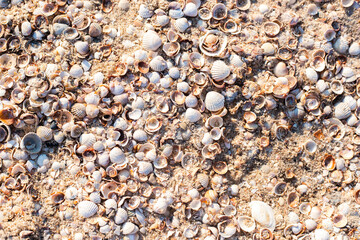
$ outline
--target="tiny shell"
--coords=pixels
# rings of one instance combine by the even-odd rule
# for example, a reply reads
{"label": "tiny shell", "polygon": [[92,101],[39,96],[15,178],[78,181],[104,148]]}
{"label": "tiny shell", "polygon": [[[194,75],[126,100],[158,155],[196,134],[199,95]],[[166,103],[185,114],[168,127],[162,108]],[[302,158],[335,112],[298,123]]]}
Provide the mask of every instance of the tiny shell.
{"label": "tiny shell", "polygon": [[220,81],[224,79],[228,76],[229,76],[231,70],[230,69],[224,62],[220,60],[216,60],[213,64],[211,68],[211,74],[212,78],[216,81]]}
{"label": "tiny shell", "polygon": [[209,176],[206,174],[200,173],[199,175],[198,173],[197,180],[201,185],[202,187],[206,188],[208,186],[209,182]]}
{"label": "tiny shell", "polygon": [[161,39],[155,31],[149,30],[144,34],[142,42],[144,48],[149,51],[155,51],[162,45],[162,41]]}
{"label": "tiny shell", "polygon": [[98,210],[98,206],[94,203],[90,201],[83,201],[78,204],[78,206],[79,214],[83,217],[88,218],[96,214]]}
{"label": "tiny shell", "polygon": [[145,131],[140,129],[139,129],[135,131],[134,130],[133,136],[134,140],[139,141],[146,141],[147,139],[147,135]]}
{"label": "tiny shell", "polygon": [[144,161],[140,161],[138,164],[138,171],[139,173],[144,175],[148,175],[153,172],[153,167],[151,163],[149,162]]}
{"label": "tiny shell", "polygon": [[139,229],[136,225],[131,222],[125,222],[122,226],[122,234],[127,235],[133,234],[137,233]]}
{"label": "tiny shell", "polygon": [[275,37],[278,33],[279,35],[280,29],[280,27],[278,23],[276,22],[267,22],[264,24],[264,28],[265,34],[269,36],[270,37]]}
{"label": "tiny shell", "polygon": [[324,37],[327,41],[331,41],[335,38],[336,34],[336,32],[332,29],[328,29],[326,32],[325,30]]}
{"label": "tiny shell", "polygon": [[76,51],[81,55],[86,56],[90,51],[89,44],[86,42],[81,41],[77,41],[74,46],[75,46]]}
{"label": "tiny shell", "polygon": [[212,112],[215,112],[221,110],[224,106],[225,101],[225,97],[221,94],[217,92],[213,91],[209,91],[211,92],[208,92],[205,98],[205,105],[208,110]]}
{"label": "tiny shell", "polygon": [[249,9],[251,5],[251,1],[249,0],[237,0],[235,1],[236,5],[236,6],[239,10],[244,11],[248,10]]}
{"label": "tiny shell", "polygon": [[250,202],[251,214],[252,216],[255,220],[257,222],[261,225],[270,229],[273,231],[274,230],[276,225],[275,218],[273,210],[267,203],[260,201],[252,201]]}

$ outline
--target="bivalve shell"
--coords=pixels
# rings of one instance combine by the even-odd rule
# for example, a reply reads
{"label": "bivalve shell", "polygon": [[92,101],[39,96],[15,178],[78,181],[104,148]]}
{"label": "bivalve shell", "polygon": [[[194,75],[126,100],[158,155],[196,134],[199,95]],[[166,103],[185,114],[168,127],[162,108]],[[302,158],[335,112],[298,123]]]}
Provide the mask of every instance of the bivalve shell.
{"label": "bivalve shell", "polygon": [[250,233],[254,231],[256,227],[256,224],[254,219],[248,216],[240,216],[238,219],[238,223],[241,229],[242,230]]}
{"label": "bivalve shell", "polygon": [[190,24],[186,18],[180,18],[175,20],[174,25],[175,29],[179,31],[180,32],[185,32],[190,26]]}
{"label": "bivalve shell", "polygon": [[121,149],[117,147],[116,147],[112,149],[109,154],[111,162],[116,163],[118,163],[120,165],[124,164],[124,163],[126,159],[125,155]]}
{"label": "bivalve shell", "polygon": [[90,201],[83,201],[79,203],[77,207],[78,207],[79,214],[83,217],[88,218],[96,214],[98,210],[98,206],[94,203]]}
{"label": "bivalve shell", "polygon": [[345,103],[341,102],[336,105],[335,106],[334,113],[334,117],[341,120],[341,119],[345,119],[349,117],[351,115],[351,111],[350,107]]}
{"label": "bivalve shell", "polygon": [[214,91],[209,91],[211,92],[208,92],[205,98],[205,106],[209,111],[214,112],[218,111],[224,108],[225,98],[222,94],[219,93]]}
{"label": "bivalve shell", "polygon": [[250,205],[251,210],[251,214],[255,221],[259,223],[261,226],[266,227],[272,230],[273,231],[274,230],[276,225],[275,218],[273,210],[267,203],[260,201],[251,201],[249,205]]}
{"label": "bivalve shell", "polygon": [[185,113],[185,118],[188,120],[193,123],[198,121],[200,120],[202,116],[200,112],[198,110],[191,108],[187,108],[186,112]]}
{"label": "bivalve shell", "polygon": [[211,74],[212,78],[216,81],[220,81],[224,79],[229,76],[231,71],[229,67],[224,62],[220,60],[216,60],[213,64],[211,70]]}
{"label": "bivalve shell", "polygon": [[150,30],[144,34],[142,42],[144,48],[149,51],[155,51],[162,45],[162,41],[158,34],[154,31]]}
{"label": "bivalve shell", "polygon": [[157,72],[160,72],[165,70],[166,68],[167,70],[167,65],[165,60],[160,56],[158,56],[154,58],[150,61],[149,65],[151,69]]}
{"label": "bivalve shell", "polygon": [[40,152],[42,147],[42,142],[39,136],[36,134],[32,132],[30,132],[23,137],[21,141],[20,147],[25,150],[29,153],[31,154],[35,154]]}
{"label": "bivalve shell", "polygon": [[40,126],[38,127],[36,132],[38,136],[39,136],[42,141],[48,141],[52,139],[53,135],[52,129],[49,128],[44,126]]}

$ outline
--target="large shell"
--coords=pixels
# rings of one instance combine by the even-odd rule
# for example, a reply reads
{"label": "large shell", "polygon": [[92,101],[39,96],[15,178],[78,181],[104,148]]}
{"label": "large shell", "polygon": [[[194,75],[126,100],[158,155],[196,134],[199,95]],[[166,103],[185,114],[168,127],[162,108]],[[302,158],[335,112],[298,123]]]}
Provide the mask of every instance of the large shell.
{"label": "large shell", "polygon": [[40,152],[42,147],[42,142],[40,138],[37,134],[32,132],[27,134],[23,137],[20,145],[22,149],[26,150],[27,152],[31,154],[35,154]]}
{"label": "large shell", "polygon": [[251,209],[251,214],[255,221],[259,223],[261,226],[266,227],[272,230],[273,231],[274,230],[276,225],[275,218],[273,210],[267,203],[260,201],[251,201],[249,205],[250,205]]}
{"label": "large shell", "polygon": [[155,51],[162,45],[162,41],[161,39],[155,31],[149,30],[144,34],[142,42],[144,48],[149,51]]}
{"label": "large shell", "polygon": [[209,111],[214,112],[218,111],[224,108],[225,98],[222,94],[219,93],[214,91],[209,91],[211,92],[208,92],[205,98],[205,106]]}
{"label": "large shell", "polygon": [[90,201],[83,201],[79,203],[77,207],[78,207],[79,214],[83,217],[88,218],[96,214],[98,210],[98,206],[94,203]]}
{"label": "large shell", "polygon": [[211,74],[212,78],[216,81],[220,81],[224,79],[228,76],[229,76],[231,71],[229,67],[221,60],[216,60],[213,64],[211,70]]}

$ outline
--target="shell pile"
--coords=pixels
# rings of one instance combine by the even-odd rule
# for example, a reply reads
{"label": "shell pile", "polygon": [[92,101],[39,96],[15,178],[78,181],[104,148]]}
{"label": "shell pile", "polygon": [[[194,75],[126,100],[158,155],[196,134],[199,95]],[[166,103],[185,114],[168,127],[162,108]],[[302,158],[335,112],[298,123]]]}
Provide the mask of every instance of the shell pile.
{"label": "shell pile", "polygon": [[76,1],[57,0],[43,1],[0,0],[0,239],[205,239],[252,239],[257,240],[290,239],[341,240],[360,239],[360,161],[360,80],[359,3],[353,0],[275,1],[226,0],[132,1],[128,0]]}

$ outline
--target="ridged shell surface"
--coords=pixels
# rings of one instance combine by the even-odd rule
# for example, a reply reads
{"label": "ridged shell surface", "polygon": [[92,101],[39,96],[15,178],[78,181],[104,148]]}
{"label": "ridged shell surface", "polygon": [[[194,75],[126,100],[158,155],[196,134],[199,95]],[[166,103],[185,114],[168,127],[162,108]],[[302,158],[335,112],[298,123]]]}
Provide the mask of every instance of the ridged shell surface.
{"label": "ridged shell surface", "polygon": [[125,155],[121,149],[117,147],[116,147],[112,149],[109,154],[111,162],[116,163],[120,163],[124,162],[126,158]]}
{"label": "ridged shell surface", "polygon": [[138,164],[138,171],[140,174],[147,175],[153,172],[153,168],[152,163],[144,161],[140,161]]}
{"label": "ridged shell surface", "polygon": [[268,228],[273,231],[274,230],[276,225],[275,218],[273,210],[267,203],[260,201],[252,201],[250,202],[251,214],[252,216],[255,220],[257,222],[262,226]]}
{"label": "ridged shell surface", "polygon": [[155,32],[151,30],[150,30],[144,34],[142,42],[144,48],[149,51],[155,51],[162,45],[162,41],[158,34]]}
{"label": "ridged shell surface", "polygon": [[83,217],[88,218],[96,214],[98,210],[98,206],[94,203],[90,201],[83,201],[78,204],[78,208],[79,214]]}
{"label": "ridged shell surface", "polygon": [[95,142],[96,142],[96,138],[95,135],[90,133],[91,134],[85,134],[85,133],[80,136],[80,141],[81,145],[84,145],[88,147],[92,147]]}
{"label": "ridged shell surface", "polygon": [[116,214],[114,218],[114,220],[116,224],[121,224],[125,222],[128,218],[128,215],[126,210],[122,208],[118,208]]}
{"label": "ridged shell surface", "polygon": [[345,103],[341,102],[335,106],[334,115],[334,117],[338,119],[343,119],[348,118],[351,114],[351,110],[349,106]]}
{"label": "ridged shell surface", "polygon": [[79,103],[75,103],[71,108],[71,112],[74,116],[75,117],[79,119],[83,119],[86,115],[86,108],[85,104]]}
{"label": "ridged shell surface", "polygon": [[230,67],[227,66],[224,61],[220,60],[216,60],[213,64],[211,70],[211,74],[212,78],[216,81],[219,81],[225,79],[228,75],[229,77],[230,71],[231,73]]}
{"label": "ridged shell surface", "polygon": [[225,99],[223,95],[219,93],[214,91],[209,91],[211,92],[208,92],[205,98],[205,108],[212,112],[221,110],[224,107]]}
{"label": "ridged shell surface", "polygon": [[40,126],[38,127],[36,132],[38,136],[39,136],[42,141],[47,141],[51,140],[53,136],[53,132],[52,129],[49,128],[44,126]]}
{"label": "ridged shell surface", "polygon": [[137,141],[146,141],[147,139],[147,135],[145,131],[140,129],[136,130],[135,130],[133,134],[133,139]]}
{"label": "ridged shell surface", "polygon": [[166,61],[160,56],[158,56],[156,57],[150,61],[149,65],[151,69],[157,72],[159,72],[164,71],[167,67]]}

